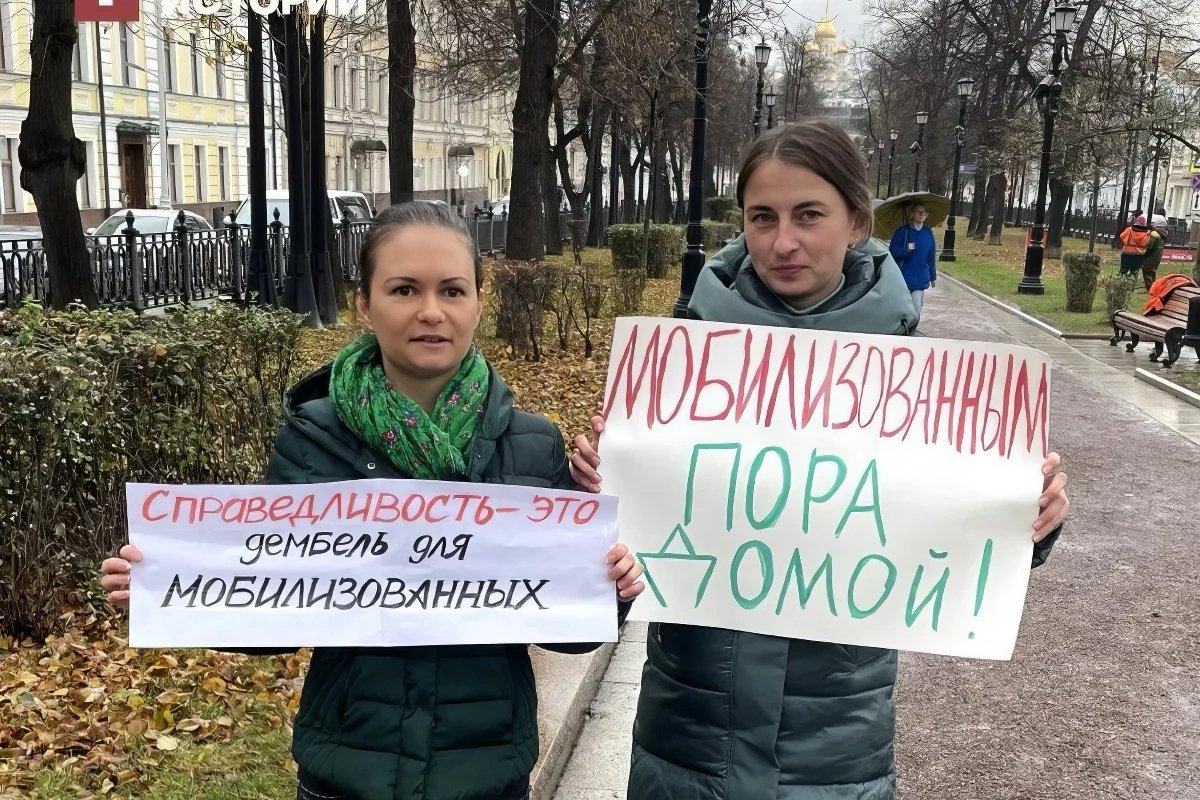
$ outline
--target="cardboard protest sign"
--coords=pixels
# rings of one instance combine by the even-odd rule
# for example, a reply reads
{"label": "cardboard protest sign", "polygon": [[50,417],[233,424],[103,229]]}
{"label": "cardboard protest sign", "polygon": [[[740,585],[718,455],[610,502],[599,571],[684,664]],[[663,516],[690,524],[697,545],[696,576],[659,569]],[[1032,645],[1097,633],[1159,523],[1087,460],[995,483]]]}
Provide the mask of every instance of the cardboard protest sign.
{"label": "cardboard protest sign", "polygon": [[1042,487],[1041,466],[1047,451],[1050,364],[1032,349],[985,343],[838,333],[677,320],[623,318],[617,320],[604,400],[606,426],[600,449],[605,490],[620,496],[621,538],[643,562],[647,587],[630,618],[728,628],[805,639],[990,658],[1011,658],[1031,568],[1032,528]]}
{"label": "cardboard protest sign", "polygon": [[178,486],[131,484],[126,487],[130,540],[145,556],[131,571],[130,644],[136,647],[204,647],[385,646],[612,641],[616,640],[616,597],[603,557],[616,539],[617,502],[611,497],[515,486],[419,481],[364,480],[338,483],[279,486]]}

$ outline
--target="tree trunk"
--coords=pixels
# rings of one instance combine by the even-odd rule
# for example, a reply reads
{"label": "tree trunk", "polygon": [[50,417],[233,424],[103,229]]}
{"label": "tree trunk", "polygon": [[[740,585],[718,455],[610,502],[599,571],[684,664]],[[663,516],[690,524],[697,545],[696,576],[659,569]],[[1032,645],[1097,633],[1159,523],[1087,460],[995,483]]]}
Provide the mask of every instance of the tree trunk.
{"label": "tree trunk", "polygon": [[1062,247],[1063,227],[1066,207],[1073,189],[1072,184],[1052,174],[1048,181],[1050,196],[1047,212],[1046,242],[1045,258],[1058,259],[1062,257]]}
{"label": "tree trunk", "polygon": [[983,209],[977,226],[971,238],[981,241],[986,240],[989,226],[990,212],[993,206],[995,188],[998,178],[1002,177],[1004,173],[997,173],[987,177],[983,195]]}
{"label": "tree trunk", "polygon": [[977,237],[980,229],[984,224],[986,201],[986,178],[981,163],[973,178],[973,195],[972,209],[967,229],[967,237]]}
{"label": "tree trunk", "polygon": [[559,185],[556,166],[552,158],[546,158],[543,165],[543,185],[542,192],[544,200],[546,237],[545,250],[547,254],[561,255],[563,251],[563,233],[561,224],[559,192]]}
{"label": "tree trunk", "polygon": [[85,146],[75,135],[72,118],[72,59],[79,29],[74,20],[74,3],[51,0],[35,0],[31,53],[30,96],[41,101],[30,103],[28,115],[22,124],[18,157],[22,169],[20,186],[33,195],[42,232],[49,283],[49,305],[61,310],[71,303],[81,303],[89,308],[98,308],[99,300],[89,262],[76,194],[76,183],[86,170]]}
{"label": "tree trunk", "polygon": [[1098,230],[1098,224],[1099,210],[1098,201],[1100,188],[1101,174],[1099,161],[1094,166],[1093,174],[1092,189],[1092,202],[1091,211],[1092,217],[1090,229],[1088,251],[1089,254],[1094,253]]}
{"label": "tree trunk", "polygon": [[988,238],[988,244],[998,246],[1002,244],[1002,234],[1004,226],[1005,196],[1007,185],[1007,178],[1006,173],[1000,172],[992,177],[992,185],[988,199],[992,222]]}
{"label": "tree trunk", "polygon": [[640,159],[640,151],[631,164],[629,157],[631,153],[630,143],[628,139],[622,135],[621,158],[619,165],[624,189],[621,207],[622,207],[620,223],[631,223],[637,219],[637,192],[635,175],[636,165]]}
{"label": "tree trunk", "polygon": [[685,198],[681,147],[672,142],[669,143],[670,157],[676,199],[673,205],[673,215],[672,220],[677,224],[687,223],[685,211],[681,220],[678,215],[674,215],[674,211],[681,208]]}
{"label": "tree trunk", "polygon": [[552,102],[554,69],[557,59],[557,37],[560,25],[558,0],[525,0],[519,80],[513,115],[513,166],[510,213],[506,245],[507,257],[519,260],[541,260],[547,251],[545,218],[548,213],[557,211],[557,199],[553,195],[545,196],[546,175],[554,175],[550,166],[549,117]]}
{"label": "tree trunk", "polygon": [[609,107],[608,103],[600,103],[595,109],[588,150],[587,177],[586,183],[589,189],[590,208],[587,244],[593,247],[600,247],[604,225],[602,155],[604,133],[608,123]]}
{"label": "tree trunk", "polygon": [[413,197],[413,125],[415,105],[414,80],[416,65],[415,30],[412,19],[410,0],[387,0],[388,52],[388,146],[390,197],[393,204],[411,201]]}

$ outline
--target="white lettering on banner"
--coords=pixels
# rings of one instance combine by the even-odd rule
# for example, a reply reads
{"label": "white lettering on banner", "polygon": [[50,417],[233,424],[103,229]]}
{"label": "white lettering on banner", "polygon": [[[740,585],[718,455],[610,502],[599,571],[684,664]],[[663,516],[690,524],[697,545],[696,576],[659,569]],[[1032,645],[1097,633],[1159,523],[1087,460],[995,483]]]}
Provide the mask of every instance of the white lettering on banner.
{"label": "white lettering on banner", "polygon": [[615,589],[606,576],[605,553],[616,540],[615,498],[513,486],[416,481],[373,480],[293,486],[179,486],[128,484],[127,495],[130,539],[145,559],[132,567],[130,642],[135,647],[206,647],[378,646],[597,641],[616,640]]}
{"label": "white lettering on banner", "polygon": [[714,626],[805,639],[990,658],[1011,658],[1027,588],[1042,462],[1048,449],[1050,366],[1043,354],[1024,347],[912,337],[877,336],[678,320],[623,318],[617,320],[605,393],[604,476],[606,489],[619,496],[622,537],[643,563],[648,591],[632,610],[631,619]]}

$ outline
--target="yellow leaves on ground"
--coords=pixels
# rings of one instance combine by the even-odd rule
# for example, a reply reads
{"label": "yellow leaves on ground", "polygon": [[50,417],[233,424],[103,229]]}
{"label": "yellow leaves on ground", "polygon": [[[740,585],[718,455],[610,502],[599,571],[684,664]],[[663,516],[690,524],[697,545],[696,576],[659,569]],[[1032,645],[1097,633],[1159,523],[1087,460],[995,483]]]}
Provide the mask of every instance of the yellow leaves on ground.
{"label": "yellow leaves on ground", "polygon": [[141,780],[146,771],[158,766],[157,758],[199,743],[228,740],[244,726],[276,728],[293,719],[299,696],[300,674],[308,659],[300,653],[268,659],[205,651],[140,651],[127,648],[124,619],[97,616],[83,609],[67,613],[66,631],[39,646],[27,641],[0,655],[0,796],[28,797],[35,773],[46,768],[67,775],[77,797],[103,795]]}

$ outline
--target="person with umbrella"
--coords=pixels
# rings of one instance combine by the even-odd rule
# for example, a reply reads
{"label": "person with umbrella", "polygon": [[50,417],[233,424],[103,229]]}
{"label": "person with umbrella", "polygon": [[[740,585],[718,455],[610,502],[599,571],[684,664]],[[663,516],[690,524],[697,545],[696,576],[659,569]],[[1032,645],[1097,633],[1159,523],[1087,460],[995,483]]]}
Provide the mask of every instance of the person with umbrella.
{"label": "person with umbrella", "polygon": [[[890,252],[900,268],[919,319],[922,309],[924,292],[935,285],[937,280],[936,263],[937,246],[930,224],[930,205],[938,205],[939,196],[922,193],[910,193],[887,200],[876,209],[876,220],[888,223],[880,227],[884,230],[894,230],[890,242]],[[939,222],[945,218],[945,212],[941,212]]]}

